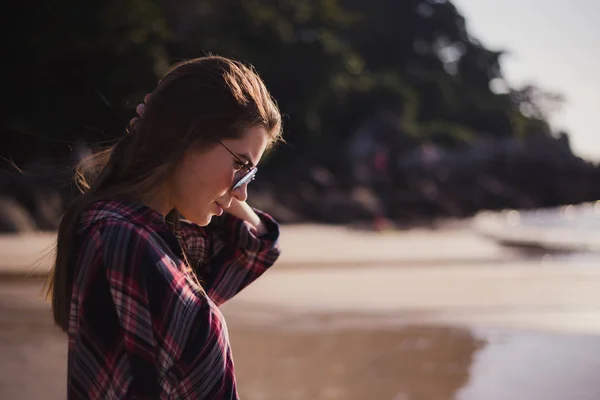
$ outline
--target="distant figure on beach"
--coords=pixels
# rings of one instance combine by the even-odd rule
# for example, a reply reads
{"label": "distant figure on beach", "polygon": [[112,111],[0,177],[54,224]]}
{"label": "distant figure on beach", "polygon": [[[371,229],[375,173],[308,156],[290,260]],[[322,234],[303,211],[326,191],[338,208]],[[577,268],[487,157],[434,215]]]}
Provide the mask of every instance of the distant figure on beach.
{"label": "distant figure on beach", "polygon": [[154,90],[137,109],[139,116],[133,120],[127,134],[112,147],[82,162],[93,171],[78,170],[78,179],[84,193],[69,206],[60,224],[55,265],[48,282],[47,293],[51,297],[55,323],[68,334],[68,367],[67,398],[73,399],[238,399],[238,394],[226,323],[218,307],[256,279],[274,264],[280,253],[278,245],[279,227],[272,217],[247,205],[247,185],[254,177],[262,155],[281,139],[282,124],[279,109],[260,78],[250,66],[214,55],[178,63],[169,70]]}

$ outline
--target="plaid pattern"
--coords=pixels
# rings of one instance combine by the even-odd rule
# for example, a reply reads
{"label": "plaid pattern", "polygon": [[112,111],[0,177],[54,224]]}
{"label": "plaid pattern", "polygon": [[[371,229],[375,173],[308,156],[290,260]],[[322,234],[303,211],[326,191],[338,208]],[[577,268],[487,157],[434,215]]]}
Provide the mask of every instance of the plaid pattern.
{"label": "plaid pattern", "polygon": [[206,228],[182,220],[181,233],[203,288],[196,285],[184,266],[179,241],[168,228],[160,214],[142,204],[103,201],[94,203],[82,214],[76,238],[77,253],[74,259],[74,281],[69,326],[68,379],[68,399],[238,399],[234,368],[225,321],[218,307],[257,278],[274,263],[279,254],[277,223],[267,214],[257,211],[269,232],[258,238],[254,229],[246,222],[229,215],[216,218]]}

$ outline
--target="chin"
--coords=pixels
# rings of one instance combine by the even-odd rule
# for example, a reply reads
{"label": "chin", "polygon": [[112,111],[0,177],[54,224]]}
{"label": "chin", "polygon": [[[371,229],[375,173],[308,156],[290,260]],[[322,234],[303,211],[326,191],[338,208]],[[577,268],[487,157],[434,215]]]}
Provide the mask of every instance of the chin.
{"label": "chin", "polygon": [[207,214],[209,215],[204,216],[204,218],[199,218],[198,221],[195,221],[197,225],[202,226],[206,226],[211,222],[213,215],[211,214]]}
{"label": "chin", "polygon": [[190,219],[192,220],[190,221],[199,226],[206,226],[211,222],[212,216],[212,215],[207,216],[209,217],[202,218],[198,218]]}
{"label": "chin", "polygon": [[192,222],[197,225],[202,226],[206,226],[211,222],[213,215],[214,214],[207,213],[209,214],[201,215],[192,215],[188,217],[184,215],[184,218]]}

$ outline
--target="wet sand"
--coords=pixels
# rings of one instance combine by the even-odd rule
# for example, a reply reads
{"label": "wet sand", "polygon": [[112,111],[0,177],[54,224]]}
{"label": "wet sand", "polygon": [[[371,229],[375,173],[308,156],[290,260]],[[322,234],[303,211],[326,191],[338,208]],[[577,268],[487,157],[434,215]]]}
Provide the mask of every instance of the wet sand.
{"label": "wet sand", "polygon": [[[291,315],[280,310],[245,310],[231,302],[227,314],[236,363],[241,397],[250,400],[300,399],[361,400],[367,399],[400,400],[408,399],[423,400],[449,399],[465,400],[598,399],[600,392],[599,368],[600,338],[593,335],[546,333],[538,331],[469,328],[449,325],[390,322],[389,318],[357,313],[312,313]],[[40,282],[0,284],[1,315],[0,320],[0,399],[63,399],[65,387],[66,345],[64,336],[51,326],[47,305],[33,298],[40,288]],[[239,316],[246,311],[250,311],[245,319]],[[268,314],[271,318],[260,317],[260,313]]]}
{"label": "wet sand", "polygon": [[288,330],[282,329],[250,329],[234,328],[233,335],[242,399],[336,399],[361,400],[366,399],[405,400],[507,400],[569,400],[574,399],[591,400],[600,398],[599,363],[596,356],[600,350],[600,339],[588,336],[496,331],[474,331],[467,329],[427,325],[411,325],[392,328],[361,327],[338,329]]}
{"label": "wet sand", "polygon": [[[351,249],[335,257],[316,250],[303,252],[300,244],[313,242],[321,230],[307,238],[308,228],[287,231],[295,238],[279,265],[222,308],[228,321],[242,399],[249,400],[342,400],[451,400],[595,400],[600,398],[600,358],[600,269],[596,270],[594,261],[573,262],[514,256],[487,243],[469,252],[474,239],[465,235],[427,237],[426,233],[408,236],[412,248],[394,245],[399,237],[344,232],[332,237],[327,229],[329,242],[343,250],[343,243],[379,243],[375,253]],[[49,306],[38,297],[43,280],[29,276],[6,275],[0,282],[0,399],[64,399],[66,360],[66,340],[50,322]]]}

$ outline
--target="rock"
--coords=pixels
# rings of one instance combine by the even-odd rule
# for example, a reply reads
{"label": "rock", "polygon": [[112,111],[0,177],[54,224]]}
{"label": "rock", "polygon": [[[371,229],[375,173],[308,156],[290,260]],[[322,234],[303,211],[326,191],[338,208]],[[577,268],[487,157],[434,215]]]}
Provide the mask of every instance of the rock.
{"label": "rock", "polygon": [[[250,204],[269,213],[282,223],[318,222],[323,223],[349,224],[361,221],[386,227],[380,222],[389,220],[396,226],[409,226],[447,218],[464,218],[483,210],[540,208],[600,200],[600,167],[573,155],[564,137],[554,138],[547,135],[539,135],[523,140],[480,136],[474,145],[446,149],[432,143],[416,145],[409,139],[398,140],[397,135],[402,135],[402,128],[389,122],[387,128],[372,124],[347,147],[357,153],[350,157],[351,151],[344,153],[345,161],[340,164],[329,162],[327,167],[305,156],[292,154],[277,166],[263,168],[259,178],[250,187]],[[11,200],[5,200],[3,230],[56,229],[65,204],[73,192],[65,189],[70,178],[63,167],[40,162],[44,169],[28,174],[0,175],[0,191]],[[383,130],[368,147],[362,148],[376,129]]]}
{"label": "rock", "polygon": [[30,213],[20,204],[12,198],[10,197],[0,195],[0,232],[11,233],[18,233],[33,232],[37,230],[37,228],[34,220]]}

